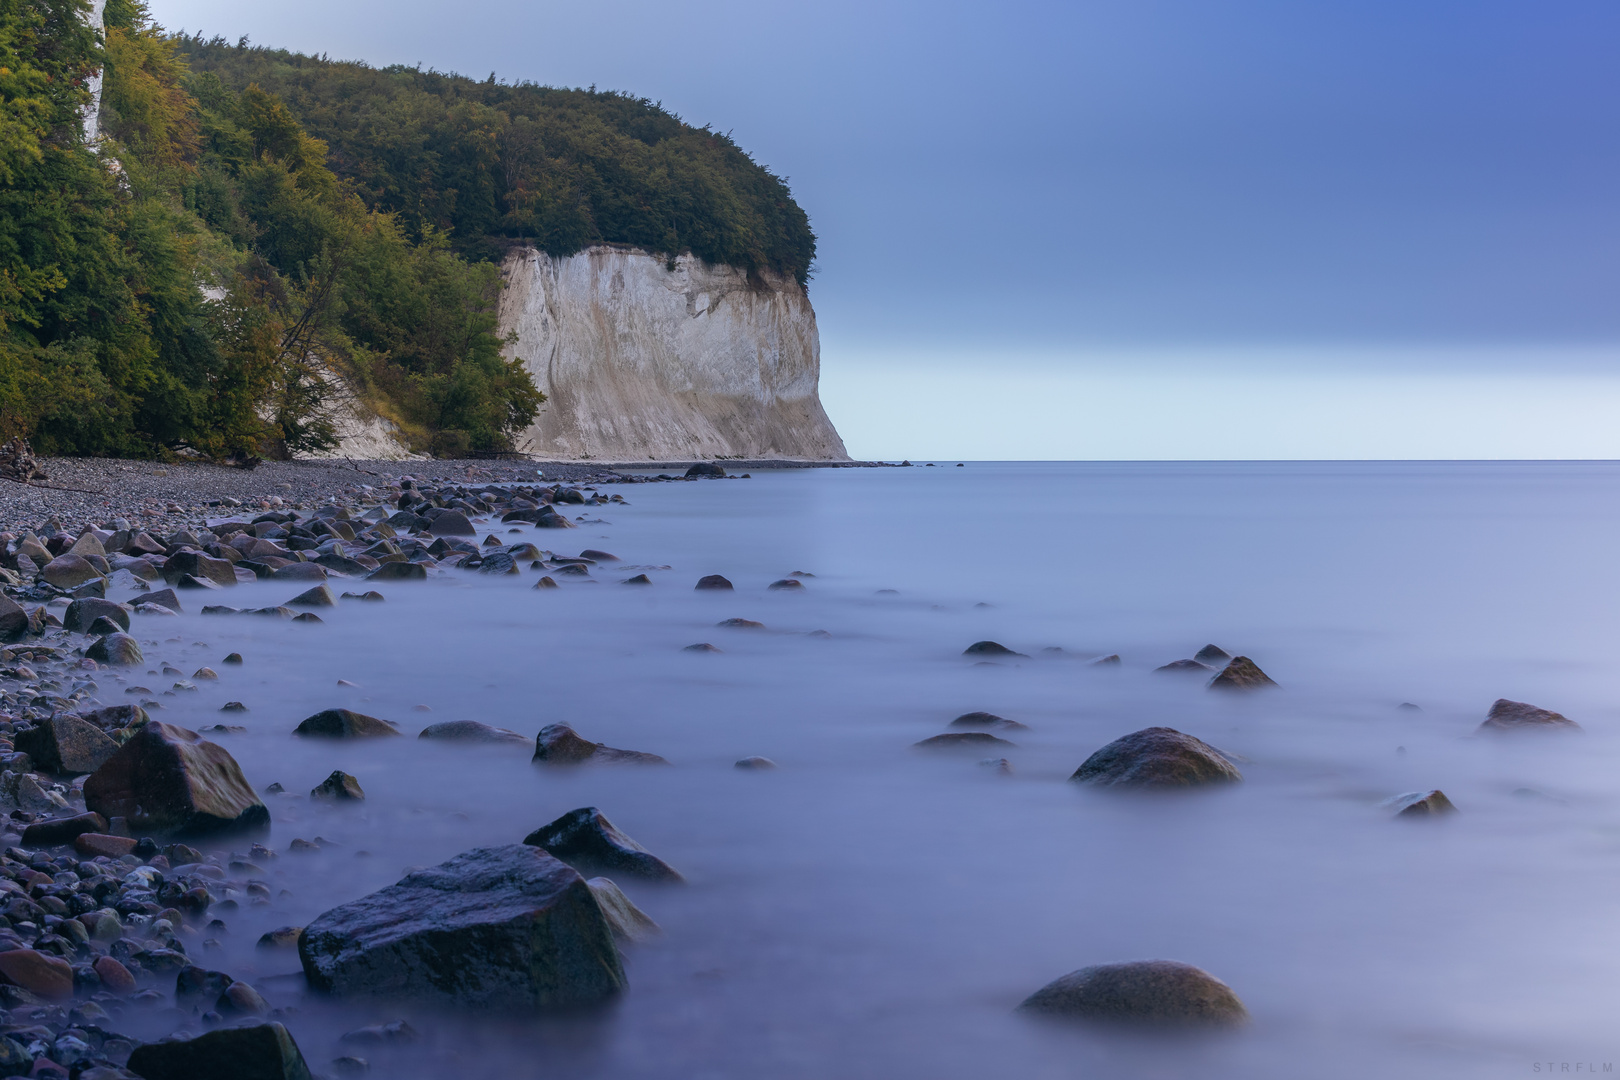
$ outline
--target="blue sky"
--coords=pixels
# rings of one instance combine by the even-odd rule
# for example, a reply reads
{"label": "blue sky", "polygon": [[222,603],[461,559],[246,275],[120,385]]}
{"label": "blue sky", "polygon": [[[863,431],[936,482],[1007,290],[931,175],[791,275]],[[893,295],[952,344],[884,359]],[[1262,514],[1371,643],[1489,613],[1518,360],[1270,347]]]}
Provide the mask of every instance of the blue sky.
{"label": "blue sky", "polygon": [[381,64],[416,63],[466,74],[621,89],[656,99],[689,121],[728,130],[762,162],[788,177],[821,238],[813,297],[822,326],[824,399],[855,455],[926,457],[1337,457],[1620,456],[1620,352],[1620,7],[1610,2],[1336,2],[1117,0],[1101,3],[664,3],[562,4],[539,0],[225,3],[220,0],[156,0],[152,11],[165,25]]}

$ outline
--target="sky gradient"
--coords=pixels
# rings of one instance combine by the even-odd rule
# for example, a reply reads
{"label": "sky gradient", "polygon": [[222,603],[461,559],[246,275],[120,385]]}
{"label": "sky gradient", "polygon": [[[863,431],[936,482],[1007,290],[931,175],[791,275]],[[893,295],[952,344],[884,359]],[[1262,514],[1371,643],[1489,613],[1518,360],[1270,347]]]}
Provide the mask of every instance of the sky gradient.
{"label": "sky gradient", "polygon": [[857,457],[1337,457],[1620,456],[1620,345],[1620,6],[1606,1],[1459,3],[1114,0],[1104,3],[712,3],[699,8],[627,0],[611,5],[507,0],[230,4],[217,0],[156,0],[152,14],[167,26],[380,64],[415,63],[474,76],[620,89],[657,100],[688,121],[722,129],[789,182],[820,237],[813,297],[822,330],[825,404]]}

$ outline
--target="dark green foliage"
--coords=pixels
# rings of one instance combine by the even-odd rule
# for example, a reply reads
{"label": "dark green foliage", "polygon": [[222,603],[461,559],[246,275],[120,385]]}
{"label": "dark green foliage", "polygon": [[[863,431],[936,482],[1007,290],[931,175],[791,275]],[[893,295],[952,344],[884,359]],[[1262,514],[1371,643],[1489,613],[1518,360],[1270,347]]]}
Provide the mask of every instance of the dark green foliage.
{"label": "dark green foliage", "polygon": [[179,47],[195,72],[216,75],[223,85],[240,91],[256,85],[284,102],[305,130],[328,145],[330,166],[374,209],[395,213],[413,236],[447,232],[456,250],[473,257],[496,257],[507,243],[523,240],[561,256],[598,242],[633,244],[661,254],[689,252],[708,262],[776,272],[807,281],[816,245],[806,216],[782,180],[754,162],[724,134],[687,125],[648,100],[618,93],[496,83],[404,67],[381,68],[199,38],[182,38]]}

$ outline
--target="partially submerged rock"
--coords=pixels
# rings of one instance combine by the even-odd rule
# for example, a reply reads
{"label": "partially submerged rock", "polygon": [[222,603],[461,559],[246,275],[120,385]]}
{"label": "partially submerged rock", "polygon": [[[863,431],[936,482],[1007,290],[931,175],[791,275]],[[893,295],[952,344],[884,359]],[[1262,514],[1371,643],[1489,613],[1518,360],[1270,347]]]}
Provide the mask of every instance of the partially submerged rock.
{"label": "partially submerged rock", "polygon": [[580,764],[588,761],[610,763],[668,764],[667,760],[656,754],[617,749],[587,740],[580,736],[566,723],[559,722],[545,726],[538,734],[533,760],[553,764]]}
{"label": "partially submerged rock", "polygon": [[604,877],[596,877],[587,880],[587,885],[596,899],[603,915],[616,937],[633,942],[644,941],[661,934],[661,927],[632,903],[611,879]]}
{"label": "partially submerged rock", "polygon": [[337,802],[350,801],[363,801],[366,797],[356,777],[339,770],[334,770],[328,778],[311,790],[310,794],[311,798]]}
{"label": "partially submerged rock", "polygon": [[1074,971],[1041,988],[1019,1005],[1020,1011],[1057,1018],[1133,1026],[1178,1027],[1231,1027],[1244,1024],[1250,1018],[1246,1008],[1229,986],[1197,967],[1173,961],[1155,960],[1091,966]]}
{"label": "partially submerged rock", "polygon": [[125,633],[112,633],[100,638],[88,647],[85,654],[88,659],[115,666],[133,666],[143,662],[144,657],[136,639]]}
{"label": "partially submerged rock", "polygon": [[1225,650],[1214,644],[1207,644],[1193,655],[1193,659],[1201,663],[1212,666],[1222,666],[1232,659],[1231,655]]}
{"label": "partially submerged rock", "polygon": [[542,848],[561,860],[581,869],[600,869],[654,880],[681,881],[681,875],[611,824],[596,807],[584,807],[569,812],[529,834],[524,840],[525,844]]}
{"label": "partially submerged rock", "polygon": [[390,722],[346,709],[325,710],[307,718],[298,725],[292,734],[304,737],[339,738],[359,738],[396,736],[403,734]]}
{"label": "partially submerged rock", "polygon": [[1583,731],[1579,724],[1558,713],[1525,703],[1499,698],[1492,706],[1487,717],[1478,730],[1482,732],[1565,731]]}
{"label": "partially submerged rock", "polygon": [[135,731],[119,750],[86,779],[83,789],[87,808],[108,818],[125,817],[132,827],[152,834],[165,833],[183,837],[220,833],[261,831],[269,827],[269,811],[253,792],[229,752],[186,729],[150,720]]}
{"label": "partially submerged rock", "polygon": [[1228,690],[1245,691],[1254,690],[1277,685],[1252,660],[1244,656],[1236,656],[1210,681],[1209,690]]}
{"label": "partially submerged rock", "polygon": [[298,942],[299,956],[310,987],[330,994],[410,997],[439,1005],[530,1010],[599,1002],[623,989],[625,979],[613,932],[595,895],[578,872],[535,846],[516,844],[469,850],[437,866],[412,873],[394,885],[326,912],[304,928]]}
{"label": "partially submerged rock", "polygon": [[1411,792],[1392,797],[1383,803],[1384,807],[1392,811],[1394,816],[1400,818],[1414,818],[1436,816],[1455,813],[1457,809],[1440,789],[1433,789],[1425,792]]}
{"label": "partially submerged rock", "polygon": [[734,586],[728,579],[721,575],[715,574],[701,577],[695,586],[695,590],[733,590]]}
{"label": "partially submerged rock", "polygon": [[982,640],[972,644],[964,650],[963,655],[968,656],[978,656],[1015,657],[1028,658],[1025,654],[1019,653],[997,642],[989,640]]}
{"label": "partially submerged rock", "polygon": [[1213,670],[1210,666],[1197,660],[1183,659],[1171,662],[1154,669],[1154,674],[1189,674],[1202,676],[1207,675]]}
{"label": "partially submerged rock", "polygon": [[982,752],[1014,748],[1016,744],[982,731],[960,731],[936,735],[913,744],[914,748],[926,750],[958,750],[969,749]]}
{"label": "partially submerged rock", "polygon": [[766,771],[778,769],[778,764],[771,759],[760,756],[751,756],[740,759],[734,763],[734,768],[741,770],[754,771]]}
{"label": "partially submerged rock", "polygon": [[998,730],[1027,730],[1027,725],[984,711],[976,711],[959,715],[948,725],[953,728],[962,728]]}
{"label": "partially submerged rock", "polygon": [[329,586],[323,583],[309,589],[287,601],[287,606],[298,607],[336,607],[337,601]]}
{"label": "partially submerged rock", "polygon": [[492,743],[511,742],[527,744],[527,737],[510,730],[471,720],[437,722],[425,728],[419,733],[419,738],[451,741]]}
{"label": "partially submerged rock", "polygon": [[247,1027],[224,1028],[190,1039],[149,1043],[137,1047],[129,1058],[130,1071],[147,1080],[311,1080],[311,1073],[293,1037],[281,1023],[273,1022]]}
{"label": "partially submerged rock", "polygon": [[1242,782],[1241,773],[1221,752],[1198,739],[1170,728],[1155,726],[1121,737],[1098,750],[1083,763],[1069,779],[1099,786],[1129,788],[1171,788]]}

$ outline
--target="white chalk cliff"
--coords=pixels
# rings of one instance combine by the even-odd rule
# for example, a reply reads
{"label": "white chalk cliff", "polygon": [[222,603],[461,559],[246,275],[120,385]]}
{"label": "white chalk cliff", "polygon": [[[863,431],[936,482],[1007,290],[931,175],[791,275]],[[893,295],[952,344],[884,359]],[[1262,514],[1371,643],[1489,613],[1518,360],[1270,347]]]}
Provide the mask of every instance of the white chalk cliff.
{"label": "white chalk cliff", "polygon": [[730,458],[848,460],[846,449],[818,400],[819,338],[811,302],[796,281],[769,273],[751,282],[743,271],[681,255],[670,269],[665,259],[637,249],[600,245],[560,259],[532,249],[515,251],[503,264],[506,286],[500,300],[500,331],[518,336],[507,355],[521,359],[547,400],[534,423],[517,441],[520,448],[544,458],[625,462]]}

